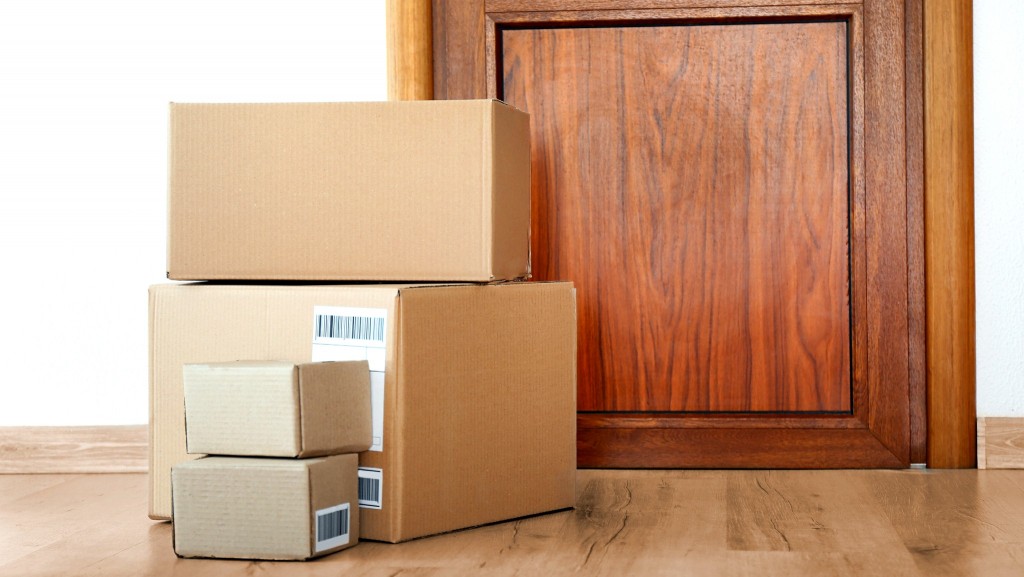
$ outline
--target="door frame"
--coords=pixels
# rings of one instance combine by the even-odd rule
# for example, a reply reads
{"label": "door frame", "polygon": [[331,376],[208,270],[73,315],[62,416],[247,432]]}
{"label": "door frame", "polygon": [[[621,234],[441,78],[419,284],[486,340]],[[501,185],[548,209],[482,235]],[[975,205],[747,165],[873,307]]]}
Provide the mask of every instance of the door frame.
{"label": "door frame", "polygon": [[[910,347],[924,347],[924,354],[910,355],[924,361],[911,366],[911,462],[934,468],[975,468],[976,462],[974,235],[973,192],[973,98],[972,1],[966,0],[905,0],[907,31],[906,94],[908,141],[922,145],[907,148],[908,188],[909,250],[924,253],[924,263],[910,271],[911,305],[924,313],[911,316]],[[451,8],[447,0],[387,0],[388,88],[389,99],[433,99],[436,85],[444,80],[434,78],[434,28],[445,24],[433,14],[432,4]]]}

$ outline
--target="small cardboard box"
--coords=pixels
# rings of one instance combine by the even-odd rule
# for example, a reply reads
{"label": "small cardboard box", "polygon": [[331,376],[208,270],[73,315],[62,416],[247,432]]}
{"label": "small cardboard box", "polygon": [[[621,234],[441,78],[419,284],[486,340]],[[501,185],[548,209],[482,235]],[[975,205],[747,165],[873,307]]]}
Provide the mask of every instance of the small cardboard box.
{"label": "small cardboard box", "polygon": [[528,277],[531,176],[528,115],[496,100],[275,104],[171,104],[170,119],[168,278],[182,280],[246,279],[287,280],[491,281]]}
{"label": "small cardboard box", "polygon": [[373,447],[360,455],[361,538],[393,542],[570,507],[575,501],[576,425],[576,334],[575,291],[570,283],[521,282],[489,285],[158,285],[150,288],[151,413],[150,516],[161,520],[171,516],[170,468],[194,456],[186,454],[182,380],[183,364],[251,358],[272,358],[295,362],[367,358],[371,374]]}
{"label": "small cardboard box", "polygon": [[237,361],[221,363],[184,364],[183,375],[187,451],[192,454],[280,457],[307,457],[362,452],[371,446],[371,421],[369,369],[366,361],[331,362],[296,364],[278,361]]}
{"label": "small cardboard box", "polygon": [[357,477],[358,455],[349,454],[310,459],[287,459],[212,457],[180,463],[172,469],[174,521],[173,526],[174,550],[178,556],[274,560],[301,560],[328,554],[358,544],[359,526]]}

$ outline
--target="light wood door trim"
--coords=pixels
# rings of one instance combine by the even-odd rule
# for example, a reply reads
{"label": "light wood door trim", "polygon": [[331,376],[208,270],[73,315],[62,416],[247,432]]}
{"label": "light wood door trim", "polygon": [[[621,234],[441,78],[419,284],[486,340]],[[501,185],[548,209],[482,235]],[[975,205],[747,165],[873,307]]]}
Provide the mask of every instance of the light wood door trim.
{"label": "light wood door trim", "polygon": [[0,474],[79,473],[137,473],[146,472],[148,468],[148,427],[144,425],[121,426],[22,427],[0,427]]}
{"label": "light wood door trim", "polygon": [[928,464],[936,468],[963,468],[975,466],[976,379],[973,181],[973,101],[972,0],[929,0],[924,3],[925,229],[927,334]]}
{"label": "light wood door trim", "polygon": [[[970,0],[906,0],[909,39],[924,45],[924,63],[906,63],[919,72],[908,73],[908,109],[924,107],[923,126],[914,124],[908,113],[908,129],[918,132],[907,139],[912,143],[924,138],[923,157],[908,150],[908,163],[924,163],[925,181],[907,184],[927,200],[907,204],[912,220],[915,208],[923,213],[923,228],[910,235],[910,243],[925,243],[925,265],[911,272],[911,282],[924,289],[925,322],[910,331],[928,335],[923,341],[927,354],[925,366],[916,368],[917,375],[911,377],[911,395],[927,390],[927,410],[923,402],[915,403],[914,415],[927,415],[926,432],[919,417],[911,428],[916,447],[927,443],[927,463],[932,467],[973,467],[975,463],[975,443],[973,198],[972,29]],[[440,41],[451,41],[442,34],[448,20],[478,20],[483,28],[484,15],[482,2],[478,14],[457,3],[438,1],[444,8],[431,14]],[[446,97],[446,80],[443,75],[434,79],[436,97]],[[398,19],[389,15],[389,28],[400,25]],[[464,48],[483,52],[482,37],[480,44]],[[919,97],[914,86],[922,86],[923,97]],[[915,449],[914,462],[925,451]],[[537,7],[550,10],[550,1]],[[423,42],[422,36],[409,42]],[[910,286],[912,299],[916,287]],[[420,65],[432,67],[432,61]],[[481,88],[487,85],[482,77]]]}
{"label": "light wood door trim", "polygon": [[431,0],[387,0],[386,6],[387,22],[387,83],[389,100],[433,100],[433,73]]}

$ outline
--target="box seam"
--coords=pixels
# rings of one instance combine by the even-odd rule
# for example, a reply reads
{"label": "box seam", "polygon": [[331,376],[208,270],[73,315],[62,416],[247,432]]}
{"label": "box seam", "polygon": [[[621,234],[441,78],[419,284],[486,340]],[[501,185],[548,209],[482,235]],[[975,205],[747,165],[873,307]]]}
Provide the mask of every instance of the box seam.
{"label": "box seam", "polygon": [[495,147],[494,131],[495,127],[495,116],[492,108],[496,105],[492,102],[483,108],[481,124],[481,186],[487,206],[481,207],[483,225],[484,225],[483,237],[490,240],[481,247],[483,266],[482,275],[494,280],[495,222],[494,208],[495,204],[493,175]]}
{"label": "box seam", "polygon": [[[394,308],[395,312],[394,326],[395,338],[394,342],[395,352],[395,381],[392,387],[392,406],[394,407],[388,439],[384,442],[390,445],[385,462],[388,469],[388,475],[391,486],[389,493],[390,505],[387,515],[389,528],[388,534],[390,542],[396,542],[402,533],[401,523],[405,516],[401,514],[404,499],[400,498],[402,490],[399,472],[400,464],[403,460],[402,455],[402,443],[395,443],[402,419],[400,398],[403,381],[404,368],[402,356],[403,332],[404,303],[401,289],[396,296]],[[385,407],[385,417],[387,412]]]}

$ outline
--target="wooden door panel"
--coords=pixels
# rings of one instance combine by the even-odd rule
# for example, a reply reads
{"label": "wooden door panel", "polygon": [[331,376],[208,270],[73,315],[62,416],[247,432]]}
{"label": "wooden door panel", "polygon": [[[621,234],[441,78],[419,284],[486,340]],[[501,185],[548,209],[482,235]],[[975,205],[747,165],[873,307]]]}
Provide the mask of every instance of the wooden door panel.
{"label": "wooden door panel", "polygon": [[920,0],[809,1],[796,5],[775,1],[722,0],[710,8],[695,0],[434,0],[434,86],[436,98],[502,97],[530,112],[534,151],[534,269],[536,277],[572,280],[579,286],[580,350],[578,453],[580,467],[900,467],[909,463],[913,404],[921,377],[920,310],[916,280],[923,257],[912,233],[920,226],[917,208],[920,105],[906,93],[919,85],[919,20],[905,16],[904,7]]}
{"label": "wooden door panel", "polygon": [[501,98],[531,113],[534,195],[533,268],[536,279],[573,279],[579,291],[579,411],[841,412],[850,410],[850,354],[848,292],[848,169],[846,23],[829,21],[793,23],[512,29],[501,31]]}

